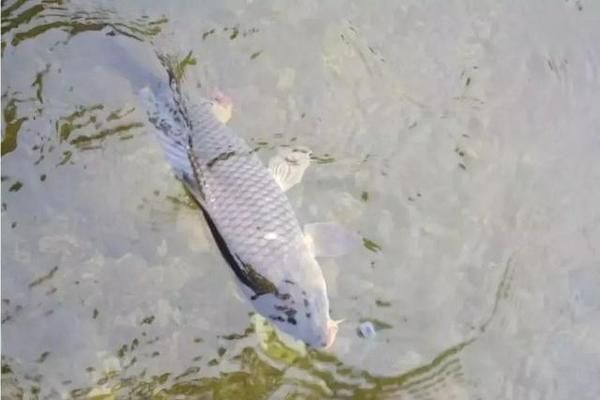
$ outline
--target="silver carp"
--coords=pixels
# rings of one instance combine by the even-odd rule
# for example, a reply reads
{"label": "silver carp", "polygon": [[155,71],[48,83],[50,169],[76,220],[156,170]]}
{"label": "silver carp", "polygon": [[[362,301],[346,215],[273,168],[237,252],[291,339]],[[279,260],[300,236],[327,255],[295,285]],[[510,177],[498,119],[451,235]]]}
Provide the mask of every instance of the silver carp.
{"label": "silver carp", "polygon": [[[333,344],[338,330],[338,322],[331,319],[326,283],[314,251],[319,248],[315,238],[307,238],[300,225],[284,191],[298,182],[308,163],[310,154],[305,149],[288,149],[286,155],[273,159],[269,169],[264,166],[251,147],[217,116],[219,104],[216,100],[203,99],[193,104],[177,82],[173,73],[169,71],[169,81],[141,89],[140,95],[145,105],[149,121],[156,127],[158,140],[177,178],[182,181],[198,202],[219,250],[239,281],[242,290],[256,311],[284,332],[314,348],[327,348]],[[325,223],[313,225],[306,230],[317,236],[336,236],[334,226]]]}

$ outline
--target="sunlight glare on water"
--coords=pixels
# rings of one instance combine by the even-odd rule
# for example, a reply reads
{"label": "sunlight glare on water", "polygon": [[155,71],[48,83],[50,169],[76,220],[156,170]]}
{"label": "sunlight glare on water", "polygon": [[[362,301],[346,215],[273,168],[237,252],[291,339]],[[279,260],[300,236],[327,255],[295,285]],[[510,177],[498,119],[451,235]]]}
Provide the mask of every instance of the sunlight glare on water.
{"label": "sunlight glare on water", "polygon": [[[318,2],[64,1],[6,0],[2,10],[2,398],[309,399],[595,399],[600,398],[600,207],[600,2],[579,0],[483,1]],[[334,346],[325,353],[286,344],[239,298],[232,274],[220,256],[199,211],[169,170],[135,92],[149,73],[165,78],[155,53],[177,55],[179,72],[200,97],[216,87],[234,98],[232,126],[267,162],[271,146],[291,144],[311,148],[314,159],[302,182],[287,193],[301,222],[337,221],[360,233],[364,246],[343,257],[320,261],[328,285],[333,319],[344,319]],[[364,338],[357,329],[367,322],[376,331]]]}

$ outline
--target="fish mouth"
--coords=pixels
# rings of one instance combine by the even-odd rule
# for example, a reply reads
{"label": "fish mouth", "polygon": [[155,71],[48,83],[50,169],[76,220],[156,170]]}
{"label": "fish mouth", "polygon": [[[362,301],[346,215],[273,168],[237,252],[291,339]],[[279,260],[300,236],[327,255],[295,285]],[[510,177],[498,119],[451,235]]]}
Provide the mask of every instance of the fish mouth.
{"label": "fish mouth", "polygon": [[343,322],[345,320],[341,319],[343,320],[329,320],[327,324],[327,334],[326,339],[324,343],[322,343],[322,348],[325,350],[329,350],[333,345],[335,341],[339,328],[339,324]]}

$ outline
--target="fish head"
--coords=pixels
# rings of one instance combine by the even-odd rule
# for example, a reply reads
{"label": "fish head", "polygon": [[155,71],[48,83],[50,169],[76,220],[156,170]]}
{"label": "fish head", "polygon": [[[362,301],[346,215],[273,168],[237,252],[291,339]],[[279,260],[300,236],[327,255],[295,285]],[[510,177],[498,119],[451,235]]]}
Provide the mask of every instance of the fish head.
{"label": "fish head", "polygon": [[[310,317],[303,320],[300,327],[301,331],[302,340],[309,346],[316,349],[329,349],[333,344],[336,338],[338,331],[338,326],[339,322],[331,319],[329,308],[329,302],[325,291],[318,290],[312,293],[308,297],[307,313]],[[310,289],[304,292],[310,293]]]}
{"label": "fish head", "polygon": [[313,258],[313,264],[304,265],[304,269],[289,269],[289,271],[311,271],[311,273],[298,273],[286,276],[277,283],[275,292],[258,297],[254,302],[254,306],[263,316],[271,321],[278,329],[295,338],[302,341],[310,347],[317,349],[328,349],[335,340],[338,329],[338,322],[330,319],[329,304],[325,282],[319,266]]}

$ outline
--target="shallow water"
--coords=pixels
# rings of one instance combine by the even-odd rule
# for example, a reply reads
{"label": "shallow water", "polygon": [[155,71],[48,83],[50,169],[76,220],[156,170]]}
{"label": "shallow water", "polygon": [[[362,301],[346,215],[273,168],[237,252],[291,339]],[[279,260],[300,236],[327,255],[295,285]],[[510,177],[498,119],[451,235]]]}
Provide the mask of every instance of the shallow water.
{"label": "shallow water", "polygon": [[[306,398],[501,399],[600,399],[600,206],[600,2],[591,1],[414,1],[348,4],[340,1],[288,3],[241,1],[206,2],[16,1],[2,3],[2,396],[8,398],[193,398],[302,399]],[[233,276],[220,257],[200,214],[170,173],[135,94],[142,68],[158,71],[155,50],[179,55],[186,85],[196,85],[200,94],[217,87],[234,97],[233,125],[248,141],[261,146],[296,143],[310,147],[318,158],[289,196],[302,222],[336,220],[357,230],[368,240],[349,256],[322,260],[334,317],[346,319],[330,352],[315,352],[286,346],[250,315],[251,309],[237,297]],[[378,328],[375,338],[359,338],[356,327],[368,319]],[[132,58],[124,63],[122,49]]]}

